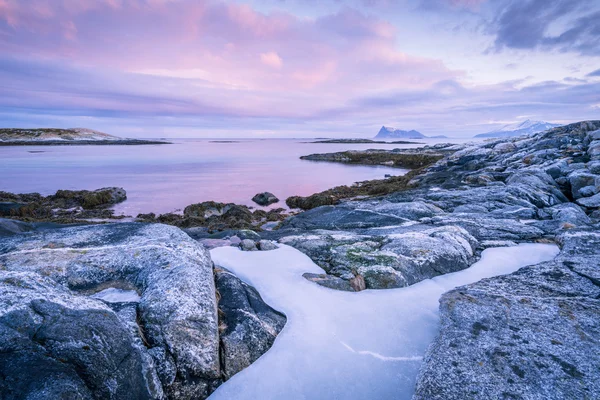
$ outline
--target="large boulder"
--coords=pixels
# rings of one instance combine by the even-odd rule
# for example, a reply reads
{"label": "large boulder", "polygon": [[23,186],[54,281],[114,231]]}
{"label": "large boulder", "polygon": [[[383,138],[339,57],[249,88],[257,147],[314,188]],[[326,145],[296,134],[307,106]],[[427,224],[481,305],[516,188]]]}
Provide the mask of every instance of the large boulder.
{"label": "large boulder", "polygon": [[[282,237],[279,242],[292,246],[305,253],[328,273],[348,281],[351,288],[355,290],[354,279],[359,276],[364,280],[366,288],[379,289],[404,287],[441,274],[458,271],[468,267],[473,262],[474,250],[477,246],[477,240],[461,227],[445,226],[379,236],[361,235],[321,231],[317,234]],[[338,281],[310,275],[309,279],[324,286],[349,290],[348,286],[342,284]]]}
{"label": "large boulder", "polygon": [[167,395],[182,398],[204,398],[220,383],[219,344],[216,299],[211,260],[208,252],[179,229],[163,225],[115,224],[57,229],[29,235],[18,235],[3,240],[0,249],[0,263],[4,270],[36,272],[75,292],[91,294],[111,286],[127,285],[138,291],[141,297],[138,307],[139,329],[148,345],[147,351],[158,365],[157,371]]}

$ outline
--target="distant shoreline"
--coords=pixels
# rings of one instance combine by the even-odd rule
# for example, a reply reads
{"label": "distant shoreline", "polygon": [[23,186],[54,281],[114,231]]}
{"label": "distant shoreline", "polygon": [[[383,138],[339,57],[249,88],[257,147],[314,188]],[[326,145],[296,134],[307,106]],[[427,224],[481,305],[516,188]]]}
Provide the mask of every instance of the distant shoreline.
{"label": "distant shoreline", "polygon": [[127,139],[129,140],[75,140],[71,141],[61,140],[52,140],[32,141],[28,140],[18,141],[0,141],[0,146],[65,146],[88,145],[145,145],[168,144],[172,144],[171,142],[147,140]]}

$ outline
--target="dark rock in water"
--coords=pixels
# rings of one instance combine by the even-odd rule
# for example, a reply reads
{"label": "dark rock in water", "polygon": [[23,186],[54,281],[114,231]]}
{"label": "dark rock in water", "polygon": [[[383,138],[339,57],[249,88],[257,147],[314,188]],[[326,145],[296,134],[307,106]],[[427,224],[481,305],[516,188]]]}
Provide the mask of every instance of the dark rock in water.
{"label": "dark rock in water", "polygon": [[563,249],[557,260],[523,268],[513,274],[488,279],[453,290],[443,295],[440,301],[441,321],[441,332],[429,349],[419,377],[414,399],[431,400],[520,398],[525,399],[585,399],[600,398],[600,381],[597,376],[600,363],[600,347],[597,342],[600,332],[600,234],[596,232],[572,231],[559,236]]}
{"label": "dark rock in water", "polygon": [[286,317],[265,304],[258,292],[252,287],[246,284],[230,272],[222,268],[215,267],[215,281],[217,290],[220,295],[219,306],[219,320],[221,355],[221,366],[223,373],[223,378],[226,380],[252,363],[269,349],[286,322]]}
{"label": "dark rock in water", "polygon": [[[230,203],[222,203],[211,201],[188,205],[183,211],[183,215],[170,213],[164,214],[157,216],[153,213],[147,214],[139,214],[137,220],[141,222],[157,222],[176,226],[182,228],[206,228],[205,233],[210,234],[218,232],[224,232],[236,230],[261,230],[261,226],[270,221],[282,221],[287,217],[286,210],[281,208],[266,211],[262,210],[251,211],[247,206]],[[195,237],[200,237],[198,232],[191,234]]]}
{"label": "dark rock in water", "polygon": [[286,199],[286,204],[291,208],[299,208],[305,210],[309,210],[320,206],[337,204],[339,201],[332,196],[321,194],[316,194],[306,197],[296,196],[292,196]]}
{"label": "dark rock in water", "polygon": [[[41,230],[29,223],[25,230],[18,226],[0,240],[0,378],[0,399],[38,398],[62,398],[71,394],[78,398],[104,398],[205,399],[228,376],[240,370],[233,367],[226,371],[222,369],[220,357],[221,341],[218,328],[217,303],[212,260],[205,249],[179,229],[165,225],[125,223]],[[105,303],[89,296],[108,288],[133,289],[140,295],[139,303],[111,303],[109,308]],[[247,366],[269,347],[255,345],[246,355],[240,348],[227,354],[227,365]],[[251,300],[256,315],[238,315],[237,324],[244,324],[246,335],[264,335],[267,324],[254,322],[262,309]],[[251,289],[244,287],[243,293],[235,293],[235,287],[221,294],[221,300],[232,307],[246,310],[246,303],[237,301],[250,298]],[[269,332],[273,338],[279,332],[279,328]],[[228,340],[235,341],[233,332]]]}
{"label": "dark rock in water", "polygon": [[252,199],[254,202],[262,206],[267,206],[271,204],[279,202],[279,200],[276,196],[269,192],[264,192],[262,193],[256,194]]}
{"label": "dark rock in water", "polygon": [[57,191],[55,195],[47,197],[59,208],[68,208],[80,206],[86,209],[91,209],[99,207],[105,207],[125,201],[127,198],[125,190],[123,188],[111,187],[109,188],[104,188],[93,191],[81,190],[83,191],[61,190]]}

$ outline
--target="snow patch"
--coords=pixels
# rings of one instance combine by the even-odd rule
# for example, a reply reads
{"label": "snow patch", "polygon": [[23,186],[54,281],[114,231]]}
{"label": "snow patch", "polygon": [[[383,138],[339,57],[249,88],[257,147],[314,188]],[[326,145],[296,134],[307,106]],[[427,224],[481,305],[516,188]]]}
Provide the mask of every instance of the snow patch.
{"label": "snow patch", "polygon": [[302,274],[307,272],[320,274],[324,272],[305,255],[291,247],[281,244],[279,249],[267,252],[242,252],[234,248],[223,247],[210,250],[215,264],[226,268],[257,289],[270,306],[286,314],[288,321],[271,349],[253,364],[236,375],[222,385],[210,396],[210,400],[275,399],[411,399],[422,357],[437,334],[439,325],[438,300],[443,293],[456,287],[474,282],[484,278],[513,272],[523,266],[550,260],[558,254],[558,246],[543,244],[524,244],[516,246],[484,250],[481,261],[462,271],[433,278],[405,288],[382,290],[367,290],[356,293],[336,291],[318,285],[303,278]]}
{"label": "snow patch", "polygon": [[136,291],[132,290],[126,290],[113,288],[109,288],[96,293],[90,297],[97,299],[102,300],[109,303],[128,302],[136,302],[136,303],[140,301],[140,297]]}

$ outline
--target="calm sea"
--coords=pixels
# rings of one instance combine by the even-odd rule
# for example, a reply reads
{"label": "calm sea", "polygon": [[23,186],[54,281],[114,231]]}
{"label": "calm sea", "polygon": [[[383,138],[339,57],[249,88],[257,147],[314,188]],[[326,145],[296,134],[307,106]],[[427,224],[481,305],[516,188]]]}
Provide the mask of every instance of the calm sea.
{"label": "calm sea", "polygon": [[[134,216],[141,212],[165,213],[180,210],[190,204],[210,200],[257,206],[250,200],[257,192],[270,191],[283,200],[292,195],[309,195],[339,185],[346,185],[359,181],[382,178],[385,174],[400,175],[407,171],[381,166],[356,166],[299,160],[300,155],[356,149],[382,148],[386,149],[418,147],[418,145],[359,144],[322,144],[306,143],[307,139],[257,139],[239,140],[232,143],[214,142],[218,139],[170,139],[174,144],[139,146],[44,146],[0,147],[0,190],[16,193],[38,192],[45,195],[52,194],[58,189],[91,190],[109,186],[123,187],[127,192],[129,200],[115,207],[116,212]],[[285,206],[284,201],[271,207]]]}

